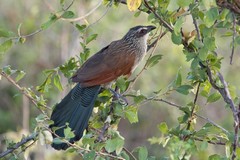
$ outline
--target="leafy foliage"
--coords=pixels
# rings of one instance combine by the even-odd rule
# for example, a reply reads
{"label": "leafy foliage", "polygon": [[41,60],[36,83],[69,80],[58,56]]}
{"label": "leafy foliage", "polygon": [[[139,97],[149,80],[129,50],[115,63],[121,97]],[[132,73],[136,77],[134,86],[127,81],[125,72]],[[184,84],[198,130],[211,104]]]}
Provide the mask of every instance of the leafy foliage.
{"label": "leafy foliage", "polygon": [[[214,1],[202,0],[197,2],[192,0],[179,0],[175,1],[171,0],[127,0],[125,3],[130,11],[135,11],[134,17],[140,17],[142,12],[148,13],[148,21],[158,27],[157,31],[151,35],[150,42],[158,42],[167,32],[171,37],[172,44],[182,47],[182,52],[186,59],[185,62],[189,64],[189,68],[184,75],[181,67],[175,71],[175,76],[165,90],[161,89],[151,88],[152,93],[148,95],[143,94],[140,90],[135,91],[131,88],[143,71],[152,69],[153,66],[161,63],[162,55],[157,53],[153,55],[154,49],[141,72],[132,80],[121,77],[112,85],[112,89],[115,90],[124,97],[130,99],[131,103],[127,106],[121,100],[121,98],[117,99],[107,90],[101,92],[95,105],[95,110],[89,124],[88,129],[82,139],[75,144],[68,144],[71,146],[66,152],[73,153],[78,153],[84,159],[137,159],[141,160],[150,159],[155,159],[146,146],[137,147],[131,151],[124,147],[126,142],[125,138],[117,131],[117,127],[121,119],[126,119],[130,124],[140,122],[139,113],[139,107],[148,102],[165,103],[178,109],[179,114],[173,127],[169,125],[167,120],[160,123],[157,127],[160,136],[154,136],[148,139],[150,144],[165,148],[168,155],[164,155],[160,158],[167,159],[191,159],[194,155],[198,155],[207,151],[210,145],[218,145],[225,149],[225,154],[212,153],[206,156],[209,160],[232,159],[240,159],[240,153],[238,137],[239,121],[239,112],[237,106],[239,106],[239,94],[235,87],[225,81],[221,73],[225,59],[218,54],[217,45],[217,39],[231,36],[232,40],[231,44],[232,50],[240,44],[239,24],[235,22],[239,20],[239,14],[231,8],[224,8]],[[98,38],[98,34],[90,31],[88,22],[83,23],[74,23],[73,18],[77,16],[76,12],[69,9],[75,2],[65,9],[66,1],[62,0],[60,2],[61,10],[51,14],[48,20],[41,24],[38,30],[33,34],[24,36],[20,34],[21,29],[21,25],[19,25],[16,33],[6,29],[0,28],[0,37],[1,39],[0,50],[1,59],[17,43],[24,45],[25,40],[44,30],[51,30],[56,22],[62,23],[62,20],[69,20],[72,25],[78,32],[80,36],[80,40],[79,45],[81,50],[77,56],[71,57],[62,64],[55,68],[44,70],[40,73],[46,77],[41,83],[35,86],[22,87],[18,84],[22,79],[26,79],[29,74],[19,69],[14,69],[9,65],[1,66],[0,71],[1,75],[0,80],[4,77],[14,86],[18,88],[23,94],[32,101],[41,114],[37,115],[35,119],[34,133],[33,144],[37,141],[42,145],[47,144],[65,142],[74,136],[74,132],[67,126],[64,130],[64,138],[57,137],[53,138],[48,127],[52,122],[49,118],[48,110],[53,110],[48,106],[47,96],[55,86],[61,92],[66,87],[62,84],[63,78],[70,78],[76,71],[89,57],[92,51],[90,45]],[[226,129],[220,125],[201,114],[201,110],[206,104],[210,105],[217,102],[221,103],[223,109],[223,103],[227,109],[232,111],[234,128]],[[185,101],[180,105],[170,101],[166,100],[171,93],[175,96],[186,97],[188,101]],[[25,152],[31,145],[26,145],[22,143],[21,148],[17,147],[19,154],[13,152],[8,158],[13,159],[19,159],[20,152]],[[187,15],[191,17],[193,29],[188,29],[184,28],[186,23]],[[6,147],[13,148],[18,144],[6,139]],[[110,7],[113,1],[105,0],[104,4]],[[119,5],[120,1],[114,1],[115,6]],[[21,142],[27,138],[23,137]],[[234,3],[227,2],[230,4],[235,5]],[[200,123],[200,119],[204,121]],[[54,128],[54,132],[58,128]]]}

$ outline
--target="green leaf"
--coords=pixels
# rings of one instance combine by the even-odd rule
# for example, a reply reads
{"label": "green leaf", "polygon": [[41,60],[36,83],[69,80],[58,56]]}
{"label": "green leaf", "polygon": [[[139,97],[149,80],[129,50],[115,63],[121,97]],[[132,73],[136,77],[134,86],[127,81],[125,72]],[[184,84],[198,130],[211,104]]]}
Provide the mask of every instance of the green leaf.
{"label": "green leaf", "polygon": [[60,16],[63,18],[67,18],[65,19],[72,18],[74,17],[74,12],[70,11],[66,11]]}
{"label": "green leaf", "polygon": [[70,139],[74,137],[76,135],[72,132],[74,131],[71,131],[71,129],[68,125],[67,128],[64,129],[64,135],[66,139]]}
{"label": "green leaf", "polygon": [[4,41],[1,45],[0,43],[0,53],[4,53],[11,48],[12,44],[12,40],[8,40]]}
{"label": "green leaf", "polygon": [[222,160],[221,156],[216,154],[209,156],[208,160]]}
{"label": "green leaf", "polygon": [[207,102],[210,103],[211,103],[215,102],[221,98],[221,97],[220,93],[216,92],[212,94],[207,98]]}
{"label": "green leaf", "polygon": [[161,134],[167,134],[168,132],[168,127],[166,123],[167,122],[163,122],[159,125],[158,126],[159,130],[163,133]]}
{"label": "green leaf", "polygon": [[89,152],[84,154],[83,159],[86,160],[94,160],[96,155],[96,154],[94,150],[92,150]]}
{"label": "green leaf", "polygon": [[17,75],[18,74],[15,80],[17,81],[15,82],[17,82],[22,79],[25,75],[26,73],[23,71],[17,71]]}
{"label": "green leaf", "polygon": [[189,94],[189,90],[193,89],[193,87],[189,85],[183,85],[181,86],[177,88],[176,87],[176,91],[180,93],[185,95]]}
{"label": "green leaf", "polygon": [[96,39],[98,35],[99,34],[93,34],[89,36],[88,36],[86,40],[86,44],[87,44]]}
{"label": "green leaf", "polygon": [[185,7],[190,5],[193,1],[194,0],[177,0],[177,5],[178,3],[179,7]]}
{"label": "green leaf", "polygon": [[147,68],[148,67],[152,67],[157,64],[162,57],[162,55],[158,54],[159,55],[155,55],[148,59],[146,63]]}
{"label": "green leaf", "polygon": [[123,110],[126,112],[124,112],[126,117],[127,117],[130,123],[134,123],[138,122],[138,116],[137,111],[138,111],[137,107],[131,106],[129,106],[125,108],[127,109]]}
{"label": "green leaf", "polygon": [[118,137],[116,138],[107,140],[106,144],[105,149],[110,153],[114,151],[116,151],[116,154],[119,155],[122,149],[124,144],[124,140],[120,137]]}
{"label": "green leaf", "polygon": [[10,65],[6,65],[8,66],[5,66],[2,68],[3,72],[7,74],[7,75],[11,75],[11,74],[16,71],[12,70]]}
{"label": "green leaf", "polygon": [[204,47],[205,47],[210,51],[214,51],[216,49],[215,38],[213,37],[206,37],[203,39]]}
{"label": "green leaf", "polygon": [[120,88],[121,92],[123,92],[127,89],[128,85],[125,78],[123,77],[119,77],[117,80],[116,85]]}
{"label": "green leaf", "polygon": [[200,60],[205,61],[207,59],[208,53],[208,49],[204,47],[200,49],[199,52],[199,56],[198,54],[199,59],[202,59]]}
{"label": "green leaf", "polygon": [[179,17],[181,18],[178,18],[174,26],[174,31],[176,35],[179,35],[183,24],[184,22],[184,17]]}
{"label": "green leaf", "polygon": [[54,22],[57,22],[55,21],[59,18],[57,16],[53,14],[54,15],[51,15],[50,19],[46,22],[41,25],[41,29],[44,30],[45,30],[51,26]]}
{"label": "green leaf", "polygon": [[176,76],[176,78],[174,82],[175,82],[175,86],[181,86],[182,82],[182,80],[181,71],[180,73],[181,69],[180,67]]}
{"label": "green leaf", "polygon": [[54,76],[54,84],[58,89],[58,90],[62,91],[63,89],[60,79],[60,76],[58,74]]}
{"label": "green leaf", "polygon": [[138,152],[138,160],[147,160],[148,152],[146,147],[139,147],[137,148]]}
{"label": "green leaf", "polygon": [[87,26],[85,25],[81,25],[77,24],[75,25],[79,32],[81,32],[85,31],[85,30]]}
{"label": "green leaf", "polygon": [[213,25],[217,19],[219,14],[218,9],[219,8],[216,7],[212,8],[206,12],[204,20],[205,24],[207,27],[211,27]]}
{"label": "green leaf", "polygon": [[7,38],[15,35],[14,34],[14,33],[10,31],[6,30],[2,28],[0,28],[0,37],[4,37]]}
{"label": "green leaf", "polygon": [[173,43],[177,45],[180,45],[182,42],[182,38],[181,34],[175,34],[175,32],[172,32],[171,37]]}

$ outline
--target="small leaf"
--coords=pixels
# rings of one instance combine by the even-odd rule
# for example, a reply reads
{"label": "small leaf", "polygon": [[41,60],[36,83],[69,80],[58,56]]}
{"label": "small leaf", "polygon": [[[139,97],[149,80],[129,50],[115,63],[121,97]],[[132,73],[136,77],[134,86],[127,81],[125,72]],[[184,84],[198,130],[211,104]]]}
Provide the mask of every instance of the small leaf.
{"label": "small leaf", "polygon": [[25,75],[26,73],[23,71],[17,71],[18,74],[15,80],[17,81],[15,82],[17,82],[22,79]]}
{"label": "small leaf", "polygon": [[146,63],[147,68],[148,67],[152,67],[157,64],[162,57],[162,55],[158,54],[159,55],[155,55],[148,59]]}
{"label": "small leaf", "polygon": [[174,26],[174,31],[176,35],[180,34],[181,29],[184,22],[184,17],[179,17],[181,18],[178,18]]}
{"label": "small leaf", "polygon": [[206,12],[205,16],[204,21],[207,27],[210,27],[214,24],[218,17],[219,13],[217,7],[213,7],[215,8],[212,8]]}
{"label": "small leaf", "polygon": [[68,125],[67,128],[64,129],[64,135],[66,139],[70,139],[74,137],[75,135],[71,130],[71,129]]}
{"label": "small leaf", "polygon": [[216,92],[212,94],[207,98],[207,102],[210,103],[211,103],[215,102],[221,98],[221,97],[220,93]]}
{"label": "small leaf", "polygon": [[189,94],[189,90],[192,89],[193,89],[193,87],[189,85],[183,85],[179,87],[175,90],[178,92],[185,95]]}
{"label": "small leaf", "polygon": [[140,6],[142,2],[142,0],[127,0],[127,6],[130,11],[136,11]]}
{"label": "small leaf", "polygon": [[60,76],[58,74],[54,76],[54,84],[58,89],[58,90],[62,91],[63,89],[60,79]]}
{"label": "small leaf", "polygon": [[202,59],[200,60],[205,61],[207,59],[208,53],[208,49],[204,47],[200,49],[199,52],[199,56],[198,54],[199,59]]}
{"label": "small leaf", "polygon": [[124,77],[119,77],[117,80],[116,85],[120,88],[121,92],[123,92],[127,89],[128,85]]}
{"label": "small leaf", "polygon": [[179,45],[182,43],[182,38],[181,34],[175,34],[175,32],[172,32],[171,37],[173,43]]}
{"label": "small leaf", "polygon": [[10,31],[8,31],[2,28],[0,28],[0,37],[4,37],[7,38],[15,35],[14,34],[14,33]]}
{"label": "small leaf", "polygon": [[118,137],[116,138],[107,140],[106,144],[105,149],[110,153],[114,151],[116,151],[117,156],[119,153],[120,155],[120,153],[122,149],[124,144],[124,140],[122,138]]}
{"label": "small leaf", "polygon": [[55,21],[59,18],[55,15],[51,15],[50,19],[46,22],[41,25],[41,29],[44,30],[45,30],[49,27],[55,22],[57,22]]}
{"label": "small leaf", "polygon": [[76,28],[77,28],[79,32],[83,32],[86,28],[87,26],[86,25],[82,25],[76,24]]}
{"label": "small leaf", "polygon": [[4,53],[11,48],[12,44],[12,40],[7,40],[1,44],[0,45],[0,53]]}
{"label": "small leaf", "polygon": [[190,5],[191,4],[193,0],[177,0],[177,5],[178,3],[179,7],[185,7]]}
{"label": "small leaf", "polygon": [[94,160],[96,155],[95,151],[93,150],[92,150],[89,152],[84,154],[83,159],[84,160]]}
{"label": "small leaf", "polygon": [[139,147],[137,148],[138,152],[138,160],[147,160],[148,152],[146,147]]}
{"label": "small leaf", "polygon": [[8,66],[5,66],[2,68],[3,72],[7,74],[7,75],[11,75],[13,72],[13,70],[12,70],[10,65],[6,65]]}
{"label": "small leaf", "polygon": [[60,16],[63,18],[67,18],[65,19],[72,18],[74,17],[74,13],[71,11],[66,11]]}
{"label": "small leaf", "polygon": [[88,36],[86,40],[86,44],[87,44],[96,39],[98,35],[99,34],[93,34],[89,36]]}
{"label": "small leaf", "polygon": [[163,122],[159,125],[158,126],[159,130],[163,133],[161,134],[165,134],[168,133],[168,127],[166,123],[167,122]]}
{"label": "small leaf", "polygon": [[123,110],[126,112],[124,112],[126,117],[127,117],[130,123],[134,123],[138,122],[138,120],[137,107],[131,106],[129,106],[125,109],[127,110]]}
{"label": "small leaf", "polygon": [[181,86],[182,82],[182,78],[181,74],[180,70],[181,72],[181,68],[179,68],[175,81],[174,81],[176,86]]}

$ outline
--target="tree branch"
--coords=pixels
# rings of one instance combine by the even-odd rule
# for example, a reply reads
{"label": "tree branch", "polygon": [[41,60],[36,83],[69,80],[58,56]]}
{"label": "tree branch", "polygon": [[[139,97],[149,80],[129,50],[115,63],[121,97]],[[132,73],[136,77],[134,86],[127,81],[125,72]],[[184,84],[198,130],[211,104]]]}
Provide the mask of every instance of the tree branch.
{"label": "tree branch", "polygon": [[[26,89],[17,84],[18,83],[14,80],[8,75],[4,72],[2,72],[4,71],[0,72],[0,76],[1,75],[5,78],[12,84],[25,96],[40,110],[43,114],[46,114],[43,110],[39,109],[37,100],[32,97],[26,90]],[[49,107],[45,105],[40,105],[47,109],[51,110],[51,108],[49,108]]]}
{"label": "tree branch", "polygon": [[15,150],[17,149],[28,142],[32,140],[35,142],[36,141],[35,137],[36,138],[38,134],[36,133],[35,133],[31,134],[31,135],[27,137],[22,139],[21,141],[17,143],[13,146],[10,148],[9,148],[5,151],[0,154],[0,158],[1,158],[11,153]]}

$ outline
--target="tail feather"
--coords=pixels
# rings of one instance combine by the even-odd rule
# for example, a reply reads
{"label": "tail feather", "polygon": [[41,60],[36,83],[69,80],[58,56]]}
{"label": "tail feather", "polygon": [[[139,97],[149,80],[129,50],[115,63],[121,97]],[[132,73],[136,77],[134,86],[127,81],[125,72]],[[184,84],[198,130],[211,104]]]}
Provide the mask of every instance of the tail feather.
{"label": "tail feather", "polygon": [[[69,123],[69,127],[71,128],[75,135],[75,137],[71,138],[69,142],[72,143],[78,140],[82,137],[83,133],[83,132],[86,128],[93,109],[95,100],[100,90],[100,86],[86,87],[81,87],[80,84],[77,84],[60,103],[56,105],[56,106],[52,113],[51,118],[54,122],[54,124],[50,126],[50,128],[55,127],[63,127],[55,131],[56,134],[61,137],[64,137],[64,130],[66,123]],[[64,143],[57,144],[53,143],[52,147],[58,150],[62,149],[64,150],[68,148],[68,144]]]}

